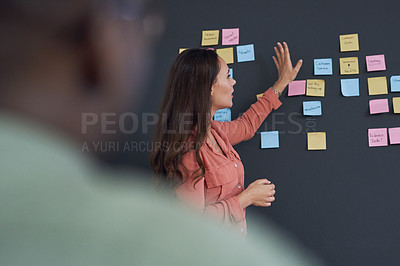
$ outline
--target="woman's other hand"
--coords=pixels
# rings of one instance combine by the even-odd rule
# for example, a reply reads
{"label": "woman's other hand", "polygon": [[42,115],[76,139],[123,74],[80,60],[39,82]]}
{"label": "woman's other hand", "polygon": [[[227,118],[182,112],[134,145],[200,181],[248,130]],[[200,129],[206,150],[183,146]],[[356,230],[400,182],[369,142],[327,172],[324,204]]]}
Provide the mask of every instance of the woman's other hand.
{"label": "woman's other hand", "polygon": [[275,193],[275,185],[271,183],[268,179],[259,179],[250,184],[246,189],[237,196],[241,205],[243,209],[251,205],[265,207],[269,207],[275,199],[274,195]]}
{"label": "woman's other hand", "polygon": [[277,44],[278,47],[274,47],[275,52],[277,56],[273,56],[273,60],[277,68],[278,72],[278,81],[274,84],[273,88],[279,92],[282,93],[288,84],[295,79],[302,65],[302,59],[299,60],[294,68],[293,67],[290,56],[289,48],[286,42],[283,42],[283,46],[279,41]]}

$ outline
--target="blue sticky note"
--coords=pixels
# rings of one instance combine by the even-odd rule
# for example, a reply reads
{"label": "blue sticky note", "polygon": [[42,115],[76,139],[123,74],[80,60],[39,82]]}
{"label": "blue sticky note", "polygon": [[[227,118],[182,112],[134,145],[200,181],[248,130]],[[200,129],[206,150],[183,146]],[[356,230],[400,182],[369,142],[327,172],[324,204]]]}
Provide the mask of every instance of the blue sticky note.
{"label": "blue sticky note", "polygon": [[303,114],[306,116],[321,116],[322,114],[322,106],[321,101],[304,101],[303,104]]}
{"label": "blue sticky note", "polygon": [[231,112],[230,108],[227,108],[223,109],[217,110],[214,116],[214,120],[223,122],[230,121],[231,121]]}
{"label": "blue sticky note", "polygon": [[328,58],[324,59],[314,59],[314,75],[333,75],[332,64],[332,58]]}
{"label": "blue sticky note", "polygon": [[254,45],[252,44],[248,45],[236,46],[237,52],[237,61],[240,62],[254,61],[255,59],[254,49]]}
{"label": "blue sticky note", "polygon": [[232,79],[233,77],[233,68],[229,68],[229,74]]}
{"label": "blue sticky note", "polygon": [[341,79],[341,91],[343,95],[343,96],[348,97],[359,96],[359,80],[358,78],[354,78],[352,79]]}
{"label": "blue sticky note", "polygon": [[266,132],[261,132],[261,147],[262,149],[267,148],[279,148],[279,131],[268,131]]}
{"label": "blue sticky note", "polygon": [[391,84],[391,92],[400,92],[400,76],[392,76],[390,80]]}

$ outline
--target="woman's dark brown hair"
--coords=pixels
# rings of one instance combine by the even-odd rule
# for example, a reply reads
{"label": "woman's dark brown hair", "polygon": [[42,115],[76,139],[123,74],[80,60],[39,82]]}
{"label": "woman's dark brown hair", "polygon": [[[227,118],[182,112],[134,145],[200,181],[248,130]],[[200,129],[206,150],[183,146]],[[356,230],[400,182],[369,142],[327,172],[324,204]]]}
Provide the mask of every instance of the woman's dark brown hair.
{"label": "woman's dark brown hair", "polygon": [[187,49],[179,55],[171,66],[167,83],[161,106],[154,143],[155,148],[151,158],[151,163],[156,175],[156,181],[164,181],[171,189],[175,188],[181,184],[183,180],[183,176],[187,174],[187,169],[182,163],[182,156],[191,150],[195,149],[196,159],[200,168],[190,177],[197,181],[205,174],[204,164],[200,154],[200,149],[204,142],[207,135],[207,131],[211,121],[210,111],[211,107],[211,90],[212,86],[216,81],[220,68],[218,57],[214,50],[198,49]]}

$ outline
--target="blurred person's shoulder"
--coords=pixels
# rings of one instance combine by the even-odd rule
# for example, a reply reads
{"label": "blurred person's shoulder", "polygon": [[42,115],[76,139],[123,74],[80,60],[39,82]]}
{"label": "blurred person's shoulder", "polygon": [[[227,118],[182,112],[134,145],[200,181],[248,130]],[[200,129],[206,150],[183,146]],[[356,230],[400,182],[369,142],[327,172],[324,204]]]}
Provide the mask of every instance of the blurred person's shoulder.
{"label": "blurred person's shoulder", "polygon": [[[2,248],[1,265],[178,265],[313,265],[302,263],[306,260],[290,259],[296,249],[286,247],[277,240],[279,236],[271,235],[260,241],[246,241],[178,207],[168,197],[160,195],[138,180],[149,180],[150,176],[146,173],[137,171],[126,173],[111,171],[100,168],[83,152],[59,135],[46,128],[26,120],[10,116],[0,115],[1,126],[0,131],[0,163],[2,171],[0,182],[0,244]],[[119,177],[127,174],[132,180]],[[273,253],[280,251],[279,256]],[[276,264],[270,262],[286,262]]]}

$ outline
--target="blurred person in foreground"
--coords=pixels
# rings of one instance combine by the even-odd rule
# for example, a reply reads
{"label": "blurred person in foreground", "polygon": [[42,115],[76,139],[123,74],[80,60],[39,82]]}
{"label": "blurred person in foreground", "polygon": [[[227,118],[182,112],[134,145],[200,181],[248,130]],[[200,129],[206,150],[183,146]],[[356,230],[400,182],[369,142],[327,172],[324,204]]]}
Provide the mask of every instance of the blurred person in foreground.
{"label": "blurred person in foreground", "polygon": [[[142,14],[142,3],[137,0],[130,1],[58,0],[7,0],[0,3],[0,82],[1,86],[0,107],[0,265],[245,265],[315,265],[287,241],[271,230],[268,241],[240,241],[233,235],[216,227],[208,221],[201,222],[164,199],[151,194],[146,187],[137,182],[110,182],[118,173],[106,173],[79,147],[82,141],[103,140],[100,123],[82,134],[81,116],[86,113],[118,112],[123,111],[126,99],[133,98],[137,100],[149,60],[147,49],[151,43],[151,18]],[[137,179],[145,179],[147,175],[138,172],[130,174]]]}

